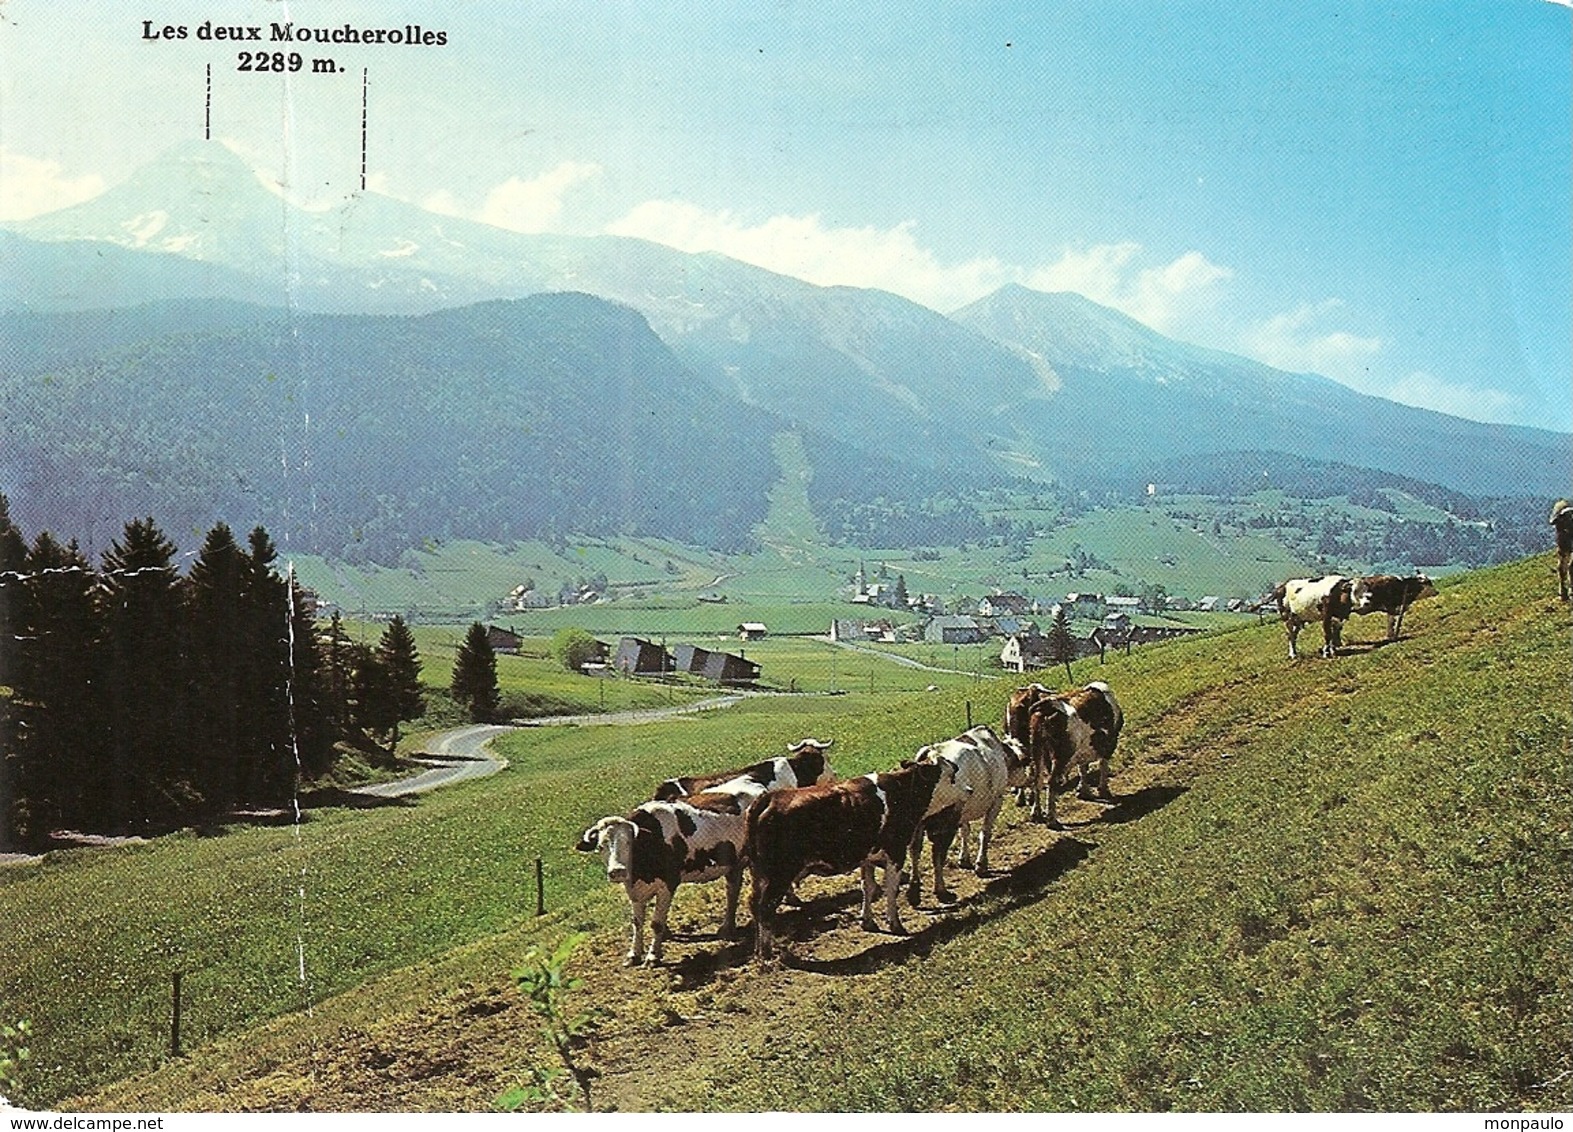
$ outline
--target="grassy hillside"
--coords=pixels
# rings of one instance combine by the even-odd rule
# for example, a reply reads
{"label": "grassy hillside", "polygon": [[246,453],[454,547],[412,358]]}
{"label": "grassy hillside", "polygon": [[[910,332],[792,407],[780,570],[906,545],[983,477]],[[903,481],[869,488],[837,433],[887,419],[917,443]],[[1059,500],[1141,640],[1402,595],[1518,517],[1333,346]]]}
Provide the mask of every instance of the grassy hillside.
{"label": "grassy hillside", "polygon": [[[1009,806],[991,878],[960,880],[961,904],[909,914],[910,938],[859,930],[851,877],[809,883],[810,910],[787,916],[788,963],[762,969],[715,939],[716,886],[679,894],[668,967],[625,972],[625,909],[594,861],[566,849],[583,823],[626,806],[662,776],[766,753],[807,732],[834,737],[843,774],[890,765],[921,742],[960,730],[969,700],[981,720],[997,716],[1003,686],[758,700],[720,714],[643,728],[527,731],[503,744],[513,766],[502,776],[370,812],[323,811],[296,829],[247,829],[95,854],[61,853],[41,867],[0,870],[2,950],[21,961],[0,971],[0,1004],[37,1027],[26,1099],[91,1108],[480,1109],[546,1055],[507,975],[529,943],[587,929],[578,1001],[607,1010],[591,1056],[602,1071],[597,1104],[625,1109],[1563,1109],[1573,1102],[1573,852],[1567,607],[1556,602],[1545,556],[1455,580],[1410,615],[1406,640],[1376,648],[1374,620],[1350,627],[1351,652],[1335,661],[1287,660],[1275,625],[1150,648],[1077,668],[1076,679],[1107,678],[1124,702],[1128,724],[1114,766],[1118,805],[1066,804],[1062,834],[1024,825]],[[161,1065],[170,967],[187,970],[189,1057]],[[534,920],[529,862],[546,859],[548,916]]]}

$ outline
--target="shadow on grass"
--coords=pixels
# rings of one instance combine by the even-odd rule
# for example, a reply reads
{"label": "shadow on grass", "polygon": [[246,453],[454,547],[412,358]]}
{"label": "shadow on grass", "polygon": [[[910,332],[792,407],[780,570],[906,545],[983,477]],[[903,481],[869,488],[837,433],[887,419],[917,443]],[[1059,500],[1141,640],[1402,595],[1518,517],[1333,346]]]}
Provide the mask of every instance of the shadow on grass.
{"label": "shadow on grass", "polygon": [[392,806],[410,807],[416,804],[417,796],[403,796],[389,797],[362,793],[356,790],[337,788],[324,788],[301,793],[299,803],[303,809],[347,808],[352,809],[374,809]]}
{"label": "shadow on grass", "polygon": [[1104,812],[1097,820],[1107,824],[1124,824],[1138,820],[1165,806],[1187,792],[1188,787],[1175,785],[1152,785],[1117,798],[1114,806]]}
{"label": "shadow on grass", "polygon": [[[950,904],[933,904],[917,912],[903,905],[903,916],[922,916],[924,925],[907,936],[893,935],[886,929],[862,935],[871,941],[854,954],[824,960],[792,952],[790,947],[808,945],[829,931],[862,931],[856,922],[862,897],[855,873],[847,874],[851,887],[809,898],[799,907],[778,910],[776,922],[779,961],[784,967],[831,975],[870,974],[888,965],[928,954],[933,948],[1040,898],[1046,888],[1087,859],[1096,844],[1061,832],[1047,847],[1007,871],[994,871],[982,880],[981,890]],[[693,989],[712,981],[720,970],[751,963],[754,945],[752,927],[742,926],[740,939],[688,955],[669,966],[681,989]],[[1153,785],[1116,798],[1114,805],[1081,826],[1129,823],[1154,812],[1187,792],[1184,786]],[[883,896],[875,898],[875,916],[884,921]],[[696,933],[688,938],[719,940],[717,935],[701,936]]]}
{"label": "shadow on grass", "polygon": [[[928,916],[924,926],[902,937],[885,931],[864,934],[875,941],[854,954],[826,960],[795,954],[783,948],[779,953],[782,966],[829,975],[857,975],[873,973],[890,964],[903,962],[915,956],[925,956],[936,946],[971,931],[1017,907],[1037,900],[1045,888],[1081,863],[1092,852],[1093,844],[1070,837],[1061,837],[1043,851],[1026,860],[1010,871],[987,879],[980,894],[944,907],[941,914]],[[861,902],[861,893],[853,893],[853,903]]]}

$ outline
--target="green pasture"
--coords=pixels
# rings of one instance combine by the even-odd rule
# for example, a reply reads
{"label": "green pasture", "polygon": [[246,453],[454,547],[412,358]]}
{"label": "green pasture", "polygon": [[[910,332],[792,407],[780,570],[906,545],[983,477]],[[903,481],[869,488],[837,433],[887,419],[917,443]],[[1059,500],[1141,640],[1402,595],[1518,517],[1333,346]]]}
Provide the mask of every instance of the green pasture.
{"label": "green pasture", "polygon": [[[1451,581],[1408,616],[1405,640],[1376,648],[1379,618],[1353,621],[1344,657],[1287,661],[1280,627],[1255,626],[1077,663],[1075,680],[1106,679],[1118,692],[1128,720],[1113,769],[1118,805],[1053,837],[1020,868],[905,941],[878,935],[854,966],[722,967],[693,981],[668,972],[619,973],[627,906],[595,861],[568,848],[586,822],[627,808],[663,777],[761,758],[806,733],[834,739],[839,773],[889,767],[922,743],[997,716],[1009,683],[752,698],[735,708],[644,727],[528,728],[500,741],[509,771],[400,805],[311,811],[303,825],[188,833],[125,849],[52,854],[42,865],[0,868],[0,1010],[35,1023],[24,1101],[116,1109],[295,1105],[388,1044],[407,1052],[367,1107],[486,1108],[507,1077],[546,1057],[530,1024],[510,1028],[504,1045],[438,1055],[452,1028],[476,1025],[469,997],[505,982],[510,957],[572,929],[590,931],[579,1001],[607,1010],[604,1039],[640,1047],[639,1107],[757,1111],[1111,1110],[1565,1110],[1573,1100],[1573,850],[1567,612],[1544,556]],[[169,975],[185,971],[187,1058],[166,1063]],[[535,922],[532,859],[543,858],[549,916]],[[714,907],[714,891],[678,897],[683,921]],[[723,1042],[689,1040],[717,1016],[732,1020]],[[602,1096],[628,1066],[608,1060]]]}

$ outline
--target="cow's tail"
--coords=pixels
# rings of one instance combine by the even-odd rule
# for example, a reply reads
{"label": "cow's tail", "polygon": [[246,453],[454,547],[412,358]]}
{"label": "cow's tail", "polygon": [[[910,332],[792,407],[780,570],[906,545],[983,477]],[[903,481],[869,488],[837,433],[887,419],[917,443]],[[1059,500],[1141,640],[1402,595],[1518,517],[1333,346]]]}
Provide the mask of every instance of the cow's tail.
{"label": "cow's tail", "polygon": [[750,803],[745,819],[745,831],[739,862],[747,869],[756,858],[756,852],[760,831],[759,817],[770,802],[771,794],[767,792],[759,795]]}

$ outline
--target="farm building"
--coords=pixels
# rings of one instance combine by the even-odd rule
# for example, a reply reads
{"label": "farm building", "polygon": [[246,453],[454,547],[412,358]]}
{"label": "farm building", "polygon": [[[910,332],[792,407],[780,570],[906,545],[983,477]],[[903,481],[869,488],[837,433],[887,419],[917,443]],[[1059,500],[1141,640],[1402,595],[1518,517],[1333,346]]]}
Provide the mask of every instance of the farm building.
{"label": "farm building", "polygon": [[707,679],[719,684],[751,684],[757,681],[761,672],[760,666],[742,656],[728,653],[709,653],[702,674]]}
{"label": "farm building", "polygon": [[893,643],[897,640],[896,627],[889,621],[882,620],[866,622],[848,619],[837,619],[832,621],[828,638],[833,641],[860,643]]}
{"label": "farm building", "polygon": [[518,654],[522,641],[520,635],[504,628],[488,625],[486,629],[487,641],[494,653],[507,654]]}
{"label": "farm building", "polygon": [[678,644],[673,650],[676,671],[699,676],[716,683],[725,684],[749,684],[757,681],[761,670],[760,666],[739,655],[709,650],[692,644]]}
{"label": "farm building", "polygon": [[1105,603],[1104,595],[1090,592],[1073,592],[1066,594],[1063,604],[1068,615],[1091,616],[1101,616],[1103,612]]}
{"label": "farm building", "polygon": [[659,645],[644,639],[632,637],[623,637],[619,641],[612,665],[617,671],[626,675],[661,675],[677,670],[675,658]]}
{"label": "farm building", "polygon": [[962,615],[949,615],[932,618],[925,627],[924,638],[925,642],[959,644],[980,642],[985,639],[985,632],[974,617]]}
{"label": "farm building", "polygon": [[[1051,666],[1059,661],[1053,660],[1049,638],[1041,634],[1029,635],[1024,634],[1008,638],[1000,654],[1001,665],[1007,670],[1022,673]],[[1101,629],[1094,628],[1088,636],[1071,635],[1075,659],[1102,655],[1111,642]]]}
{"label": "farm building", "polygon": [[1011,616],[1023,616],[1031,612],[1031,604],[1025,596],[1013,593],[1002,593],[983,597],[978,606],[979,616],[993,618]]}
{"label": "farm building", "polygon": [[767,636],[768,630],[764,623],[754,622],[746,622],[737,626],[738,637],[745,641],[759,640]]}

